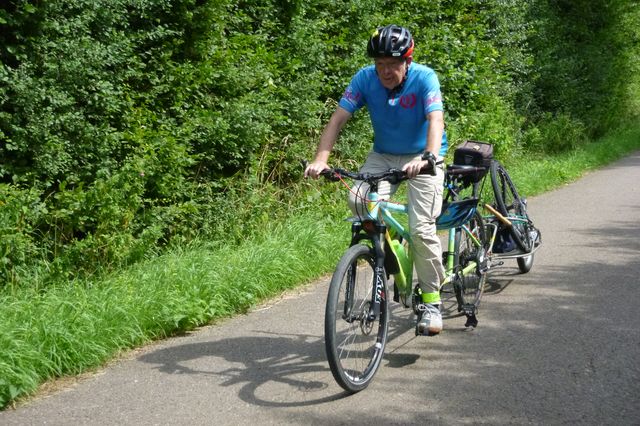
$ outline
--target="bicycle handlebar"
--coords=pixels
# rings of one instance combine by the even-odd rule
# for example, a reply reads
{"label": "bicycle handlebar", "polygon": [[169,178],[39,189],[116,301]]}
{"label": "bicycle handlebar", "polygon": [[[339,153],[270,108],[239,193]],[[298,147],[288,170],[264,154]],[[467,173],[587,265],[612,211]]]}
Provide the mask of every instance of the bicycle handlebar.
{"label": "bicycle handlebar", "polygon": [[485,172],[488,169],[485,167],[480,167],[468,165],[462,165],[452,164],[447,166],[446,171],[448,175],[464,176],[468,175],[472,175]]}
{"label": "bicycle handlebar", "polygon": [[331,181],[338,181],[341,177],[345,177],[359,181],[363,181],[370,184],[382,181],[387,181],[392,184],[396,184],[408,179],[406,172],[399,169],[390,169],[386,171],[378,173],[369,173],[353,172],[338,168],[334,168],[330,169],[327,169],[320,173],[320,175]]}
{"label": "bicycle handlebar", "polygon": [[[396,184],[408,179],[406,172],[393,168],[383,172],[375,173],[368,173],[354,172],[339,168],[329,168],[321,172],[320,175],[331,181],[338,181],[342,177],[346,177],[354,180],[363,181],[370,184],[385,180],[392,184]],[[451,164],[446,167],[446,174],[461,177],[485,172],[488,168],[466,165],[461,165]],[[425,165],[418,174],[433,174],[430,165]],[[307,161],[302,161],[303,169],[308,165]]]}
{"label": "bicycle handlebar", "polygon": [[[320,175],[331,181],[338,181],[341,177],[345,177],[359,181],[363,181],[370,184],[382,181],[387,181],[392,184],[396,184],[408,179],[407,173],[402,170],[392,168],[386,171],[377,173],[368,173],[354,172],[339,168],[331,168],[321,171]],[[430,165],[426,165],[420,170],[419,174],[433,174]],[[307,162],[303,160],[303,167],[306,168]]]}

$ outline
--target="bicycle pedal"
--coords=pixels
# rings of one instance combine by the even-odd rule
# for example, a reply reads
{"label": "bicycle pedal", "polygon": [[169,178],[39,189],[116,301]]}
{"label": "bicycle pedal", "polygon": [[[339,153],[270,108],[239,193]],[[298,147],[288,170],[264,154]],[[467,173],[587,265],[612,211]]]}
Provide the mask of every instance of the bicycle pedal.
{"label": "bicycle pedal", "polygon": [[475,314],[472,315],[468,315],[467,318],[467,320],[465,324],[465,327],[477,328],[478,322],[477,318]]}
{"label": "bicycle pedal", "polygon": [[479,262],[478,263],[478,272],[481,274],[487,273],[491,267],[492,266],[489,261],[489,260],[485,258],[483,261]]}
{"label": "bicycle pedal", "polygon": [[463,305],[461,310],[467,317],[474,316],[475,316],[476,312],[477,312],[477,308],[475,305],[471,304],[466,304],[464,305]]}

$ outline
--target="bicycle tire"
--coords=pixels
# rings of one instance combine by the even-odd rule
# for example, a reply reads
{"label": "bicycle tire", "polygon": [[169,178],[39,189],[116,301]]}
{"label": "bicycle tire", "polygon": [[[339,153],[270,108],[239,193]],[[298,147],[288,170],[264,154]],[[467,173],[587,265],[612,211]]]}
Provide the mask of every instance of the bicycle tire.
{"label": "bicycle tire", "polygon": [[[467,224],[465,224],[466,230],[461,227],[456,229],[455,240],[455,250],[456,278],[453,285],[458,305],[458,311],[474,315],[478,308],[483,294],[487,277],[486,258],[486,250],[488,246],[488,236],[482,216],[477,210]],[[461,272],[474,262],[477,266],[473,271],[463,274]],[[479,246],[472,238],[469,233],[479,242]]]}
{"label": "bicycle tire", "polygon": [[358,244],[349,248],[342,257],[337,266],[331,280],[327,300],[325,314],[325,346],[328,362],[334,378],[341,387],[352,394],[360,391],[368,386],[380,365],[383,356],[388,334],[388,305],[386,275],[382,273],[383,286],[379,316],[372,321],[367,318],[371,306],[375,275],[375,257],[371,248],[363,244]]}
{"label": "bicycle tire", "polygon": [[512,224],[509,231],[517,247],[522,251],[526,253],[532,251],[534,242],[531,237],[531,221],[526,210],[526,203],[520,196],[514,184],[505,168],[497,161],[493,161],[490,168],[491,180],[495,199],[498,211],[503,215],[509,218],[518,218],[518,220],[511,220]]}
{"label": "bicycle tire", "polygon": [[534,254],[530,254],[529,256],[521,257],[517,258],[517,264],[519,269],[522,274],[526,273],[530,271],[533,265],[534,259]]}

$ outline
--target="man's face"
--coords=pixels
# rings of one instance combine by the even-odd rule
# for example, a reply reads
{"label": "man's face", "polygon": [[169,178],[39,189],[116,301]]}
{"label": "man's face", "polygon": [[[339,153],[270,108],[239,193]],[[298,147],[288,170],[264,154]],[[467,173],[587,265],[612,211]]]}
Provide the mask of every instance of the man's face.
{"label": "man's face", "polygon": [[403,59],[388,57],[384,57],[380,58],[376,58],[374,63],[379,78],[383,86],[388,89],[392,89],[399,85],[403,80],[408,67],[411,61],[411,58]]}

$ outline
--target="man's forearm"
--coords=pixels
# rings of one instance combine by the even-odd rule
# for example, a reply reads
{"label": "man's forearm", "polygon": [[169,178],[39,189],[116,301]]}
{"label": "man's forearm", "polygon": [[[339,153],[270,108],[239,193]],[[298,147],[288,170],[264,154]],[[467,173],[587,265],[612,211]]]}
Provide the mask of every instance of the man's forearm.
{"label": "man's forearm", "polygon": [[329,121],[323,130],[315,157],[316,161],[320,161],[327,162],[330,154],[342,128],[352,115],[342,108],[338,108],[333,114]]}
{"label": "man's forearm", "polygon": [[437,114],[431,113],[429,116],[429,125],[427,137],[426,150],[433,153],[437,157],[441,148],[442,141],[444,130],[444,120],[441,113]]}

